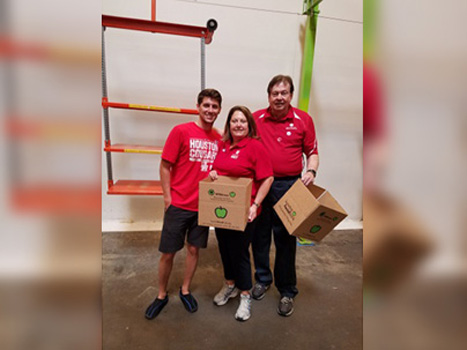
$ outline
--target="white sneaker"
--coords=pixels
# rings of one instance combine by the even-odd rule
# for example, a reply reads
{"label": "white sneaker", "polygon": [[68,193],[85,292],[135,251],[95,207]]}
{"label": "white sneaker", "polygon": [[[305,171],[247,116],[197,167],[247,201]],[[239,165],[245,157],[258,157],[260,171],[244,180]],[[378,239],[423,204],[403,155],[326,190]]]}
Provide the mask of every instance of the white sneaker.
{"label": "white sneaker", "polygon": [[239,291],[235,286],[235,285],[230,286],[226,283],[225,282],[222,288],[215,296],[213,300],[214,304],[218,306],[221,306],[226,304],[230,298],[234,298],[238,295]]}
{"label": "white sneaker", "polygon": [[240,294],[240,304],[236,312],[235,317],[237,320],[241,321],[245,321],[249,319],[251,315],[251,297],[248,293],[248,295],[244,294]]}

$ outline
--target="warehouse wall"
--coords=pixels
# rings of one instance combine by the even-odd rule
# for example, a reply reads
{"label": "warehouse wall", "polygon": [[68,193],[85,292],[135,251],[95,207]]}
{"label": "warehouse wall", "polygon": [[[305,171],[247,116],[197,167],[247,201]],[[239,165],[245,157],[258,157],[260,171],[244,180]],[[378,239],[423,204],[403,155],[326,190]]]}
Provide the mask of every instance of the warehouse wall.
{"label": "warehouse wall", "polygon": [[[158,21],[204,26],[209,18],[215,18],[219,24],[212,43],[206,46],[206,86],[218,89],[224,96],[223,109],[215,125],[222,129],[229,108],[236,104],[243,104],[254,110],[267,106],[266,86],[271,77],[279,73],[291,75],[294,79],[297,90],[292,104],[297,105],[301,66],[303,27],[307,18],[301,14],[302,0],[285,1],[207,0],[203,1],[185,0],[157,0],[156,17]],[[361,197],[362,83],[362,0],[324,0],[320,6],[311,99],[309,110],[314,119],[318,135],[321,160],[317,184],[328,188],[349,213],[347,223],[361,221]],[[196,96],[200,89],[200,40],[196,39],[108,28],[105,33],[108,90],[110,101],[190,108],[195,108]],[[107,184],[105,157],[102,157],[102,210],[103,230],[140,229],[156,229],[161,227],[163,208],[162,198],[149,196],[110,196],[106,194]],[[190,116],[127,110],[110,110],[111,137],[112,143],[125,143],[162,145],[171,129],[177,124],[196,119]],[[112,153],[114,179],[158,179],[160,156],[143,154],[118,154]],[[103,0],[103,14],[146,19],[150,19],[151,0],[118,1]]]}

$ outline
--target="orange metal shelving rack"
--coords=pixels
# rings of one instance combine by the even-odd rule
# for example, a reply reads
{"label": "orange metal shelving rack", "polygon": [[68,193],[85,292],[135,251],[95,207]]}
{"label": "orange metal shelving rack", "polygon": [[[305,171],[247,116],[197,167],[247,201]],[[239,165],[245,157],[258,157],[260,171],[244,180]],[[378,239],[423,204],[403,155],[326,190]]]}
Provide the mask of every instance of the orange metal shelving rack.
{"label": "orange metal shelving rack", "polygon": [[19,40],[13,36],[3,33],[0,37],[0,59],[7,67],[3,81],[6,105],[3,126],[6,140],[8,155],[8,178],[9,191],[8,195],[11,208],[18,212],[34,212],[54,215],[71,214],[91,214],[100,213],[100,204],[101,192],[99,186],[92,183],[65,183],[60,184],[51,181],[34,179],[26,184],[23,180],[25,172],[19,162],[20,155],[19,148],[24,141],[35,142],[52,142],[57,143],[82,141],[89,142],[98,141],[100,137],[99,125],[94,122],[83,122],[79,116],[73,120],[51,120],[49,115],[19,115],[17,109],[18,101],[16,96],[18,88],[17,80],[13,76],[15,65],[24,61],[37,63],[48,68],[60,65],[93,68],[98,67],[99,57],[98,50],[79,49],[61,44],[55,45],[46,42],[26,41]]}
{"label": "orange metal shelving rack", "polygon": [[103,95],[102,100],[105,143],[106,160],[108,181],[108,187],[107,194],[134,195],[163,195],[160,181],[156,180],[118,180],[114,182],[113,176],[111,152],[130,153],[137,153],[158,154],[162,154],[162,147],[142,145],[118,144],[112,144],[110,138],[109,108],[122,109],[139,110],[157,112],[175,113],[191,115],[198,115],[197,110],[185,108],[181,108],[135,104],[116,102],[110,102],[108,98],[107,87],[105,48],[105,28],[115,28],[189,37],[200,38],[201,42],[201,89],[205,89],[205,44],[209,44],[217,27],[217,22],[213,19],[208,20],[206,27],[195,26],[162,22],[156,21],[155,15],[156,1],[152,0],[151,20],[146,20],[105,15],[102,16],[102,87]]}

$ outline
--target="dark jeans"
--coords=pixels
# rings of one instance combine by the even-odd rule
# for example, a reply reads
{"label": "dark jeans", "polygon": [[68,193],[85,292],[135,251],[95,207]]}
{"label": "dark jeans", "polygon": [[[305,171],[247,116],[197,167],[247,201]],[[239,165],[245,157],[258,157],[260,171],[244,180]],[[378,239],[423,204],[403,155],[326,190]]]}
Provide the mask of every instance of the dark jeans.
{"label": "dark jeans", "polygon": [[224,276],[226,280],[234,280],[237,288],[242,291],[250,290],[252,287],[251,266],[249,248],[251,241],[252,235],[255,229],[257,220],[255,220],[251,223],[248,223],[244,232],[217,228],[215,230],[224,271]]}
{"label": "dark jeans", "polygon": [[296,286],[296,270],[295,266],[296,248],[296,237],[290,235],[275,212],[273,207],[277,202],[297,180],[298,177],[281,179],[276,177],[267,196],[263,202],[262,212],[257,219],[257,224],[252,241],[252,248],[256,272],[255,277],[256,281],[264,285],[268,285],[272,283],[273,279],[270,268],[269,255],[271,243],[271,230],[273,234],[276,251],[274,269],[274,279],[276,287],[282,296],[295,297],[298,293]]}

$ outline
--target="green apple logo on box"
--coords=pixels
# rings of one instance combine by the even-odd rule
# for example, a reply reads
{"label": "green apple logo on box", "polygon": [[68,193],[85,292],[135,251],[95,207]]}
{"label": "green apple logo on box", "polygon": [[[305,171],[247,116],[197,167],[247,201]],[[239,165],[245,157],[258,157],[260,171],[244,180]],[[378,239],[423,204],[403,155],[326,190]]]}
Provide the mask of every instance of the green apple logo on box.
{"label": "green apple logo on box", "polygon": [[317,225],[315,225],[311,228],[310,233],[314,233],[318,232],[321,228],[321,226]]}
{"label": "green apple logo on box", "polygon": [[227,215],[228,212],[226,208],[221,207],[217,207],[215,210],[215,214],[217,218],[219,218],[224,219]]}
{"label": "green apple logo on box", "polygon": [[236,196],[236,193],[232,191],[232,192],[229,193],[229,195],[232,199],[233,198]]}
{"label": "green apple logo on box", "polygon": [[208,192],[208,194],[212,196],[213,194],[214,196],[215,191],[213,189],[209,189]]}

